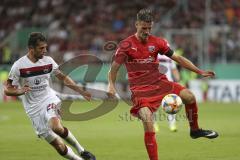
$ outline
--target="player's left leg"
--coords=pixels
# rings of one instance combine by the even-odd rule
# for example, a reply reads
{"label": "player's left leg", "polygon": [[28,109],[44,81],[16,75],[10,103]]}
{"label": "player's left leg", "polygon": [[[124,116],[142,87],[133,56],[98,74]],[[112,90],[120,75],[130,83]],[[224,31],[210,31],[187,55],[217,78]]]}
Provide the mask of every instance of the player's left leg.
{"label": "player's left leg", "polygon": [[48,115],[48,113],[47,113],[51,109],[53,109],[54,108],[49,108],[46,111],[44,107],[35,117],[30,117],[31,120],[34,128],[39,137],[44,138],[47,142],[53,146],[60,155],[68,159],[75,160],[84,160],[74,153],[71,148],[65,145],[62,141],[59,136],[58,136],[49,128],[48,121],[46,115]]}
{"label": "player's left leg", "polygon": [[187,119],[188,118],[191,130],[197,130],[199,129],[198,122],[198,108],[197,106],[195,97],[191,91],[187,89],[184,89],[180,91],[179,96],[180,96],[182,100],[185,105],[185,110],[187,115]]}
{"label": "player's left leg", "polygon": [[55,133],[61,137],[65,140],[71,145],[76,148],[77,151],[80,156],[86,160],[94,160],[96,159],[94,155],[89,152],[85,150],[84,149],[79,143],[72,133],[65,127],[61,124],[61,122],[59,112],[60,103],[56,104],[53,103],[48,105],[46,115],[45,113],[45,118],[47,122],[50,129]]}
{"label": "player's left leg", "polygon": [[191,131],[190,132],[190,136],[195,139],[195,138],[204,137],[209,138],[211,138],[209,139],[218,137],[218,133],[214,131],[208,130],[204,130],[199,128],[198,123],[198,109],[195,96],[194,95],[190,90],[186,89],[182,89],[179,94],[179,95],[183,101],[184,105],[185,103],[185,108],[188,120],[189,120],[190,127]]}
{"label": "player's left leg", "polygon": [[81,158],[73,152],[71,148],[65,145],[59,137],[55,137],[54,139],[51,139],[55,136],[52,134],[53,135],[52,137],[50,133],[49,136],[45,138],[49,143],[50,144],[55,148],[60,155],[67,159],[74,160],[84,160]]}
{"label": "player's left leg", "polygon": [[75,137],[66,127],[62,126],[60,119],[57,117],[52,117],[49,121],[49,125],[50,127],[53,131],[54,132],[65,140],[71,145],[76,148],[76,149],[80,156],[86,160],[94,160],[96,159],[94,155],[84,149],[79,143]]}
{"label": "player's left leg", "polygon": [[146,148],[149,156],[150,160],[158,160],[158,153],[157,144],[155,136],[154,124],[153,115],[151,111],[148,107],[144,107],[139,110],[138,115],[139,117],[142,121],[145,133],[144,139]]}

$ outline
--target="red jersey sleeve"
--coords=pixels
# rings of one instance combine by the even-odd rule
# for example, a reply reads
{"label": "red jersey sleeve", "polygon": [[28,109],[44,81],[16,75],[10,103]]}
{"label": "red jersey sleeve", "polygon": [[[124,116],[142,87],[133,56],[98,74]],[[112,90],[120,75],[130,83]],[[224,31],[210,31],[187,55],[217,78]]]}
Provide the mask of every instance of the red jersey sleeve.
{"label": "red jersey sleeve", "polygon": [[159,52],[161,55],[165,55],[169,57],[171,57],[172,56],[174,52],[173,51],[170,47],[169,42],[168,44],[167,40],[163,39],[158,39],[159,48]]}
{"label": "red jersey sleeve", "polygon": [[127,58],[127,56],[126,51],[122,50],[123,49],[118,48],[113,58],[113,61],[117,62],[118,64],[122,64],[126,62]]}
{"label": "red jersey sleeve", "polygon": [[127,41],[123,41],[119,43],[118,49],[117,49],[115,54],[113,58],[113,61],[117,62],[118,64],[122,64],[127,62],[128,57],[128,53],[129,49],[131,46],[131,42]]}

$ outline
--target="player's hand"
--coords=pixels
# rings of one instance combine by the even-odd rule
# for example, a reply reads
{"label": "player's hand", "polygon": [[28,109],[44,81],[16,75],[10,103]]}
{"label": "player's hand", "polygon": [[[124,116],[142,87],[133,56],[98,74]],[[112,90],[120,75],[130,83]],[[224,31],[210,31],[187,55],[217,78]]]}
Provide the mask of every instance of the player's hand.
{"label": "player's hand", "polygon": [[215,76],[215,72],[211,71],[201,71],[200,74],[201,76],[206,77],[211,77],[211,78]]}
{"label": "player's hand", "polygon": [[81,91],[80,94],[88,101],[90,101],[92,97],[92,95],[87,91]]}
{"label": "player's hand", "polygon": [[115,87],[113,87],[109,85],[108,88],[107,96],[110,98],[115,98],[116,96],[115,97],[116,92],[114,88]]}
{"label": "player's hand", "polygon": [[22,95],[27,93],[32,90],[28,85],[26,85],[20,89],[19,90],[19,94]]}

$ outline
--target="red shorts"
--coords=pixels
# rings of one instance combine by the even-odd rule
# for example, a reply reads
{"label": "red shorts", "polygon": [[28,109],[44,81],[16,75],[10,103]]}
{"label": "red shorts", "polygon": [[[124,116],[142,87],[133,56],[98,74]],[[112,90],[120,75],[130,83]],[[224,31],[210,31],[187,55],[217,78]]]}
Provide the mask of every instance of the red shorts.
{"label": "red shorts", "polygon": [[179,95],[180,91],[187,88],[177,83],[168,81],[169,80],[163,80],[158,84],[152,85],[147,87],[144,89],[132,90],[132,98],[133,106],[130,111],[130,112],[133,116],[137,116],[138,114],[139,109],[143,107],[148,107],[152,112],[156,112],[159,107],[164,96],[171,93]]}

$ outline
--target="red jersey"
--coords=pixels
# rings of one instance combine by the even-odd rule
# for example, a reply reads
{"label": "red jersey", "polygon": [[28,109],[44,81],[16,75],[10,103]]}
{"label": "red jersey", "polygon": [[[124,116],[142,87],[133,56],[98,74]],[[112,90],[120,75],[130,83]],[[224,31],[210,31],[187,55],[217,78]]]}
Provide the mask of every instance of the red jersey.
{"label": "red jersey", "polygon": [[140,107],[146,106],[150,108],[152,112],[156,111],[162,99],[166,94],[171,93],[179,94],[183,87],[176,83],[168,81],[164,74],[160,73],[159,68],[159,63],[157,59],[157,55],[160,54],[171,56],[173,52],[170,48],[166,40],[153,36],[152,35],[148,37],[148,41],[146,43],[142,43],[137,39],[135,35],[132,35],[124,40],[120,43],[118,49],[115,54],[114,61],[119,64],[125,64],[128,74],[128,78],[132,95],[133,108],[131,109],[131,113],[136,116]]}
{"label": "red jersey", "polygon": [[120,64],[125,64],[128,74],[128,79],[130,84],[130,88],[132,91],[136,89],[146,88],[144,90],[148,88],[149,89],[153,87],[156,83],[157,82],[162,79],[166,79],[165,75],[160,73],[158,68],[159,64],[157,60],[157,55],[160,54],[172,54],[172,50],[170,49],[168,44],[166,40],[150,35],[147,42],[143,43],[138,40],[135,35],[133,35],[120,42],[120,43],[117,51],[115,55],[115,62],[119,63]]}

